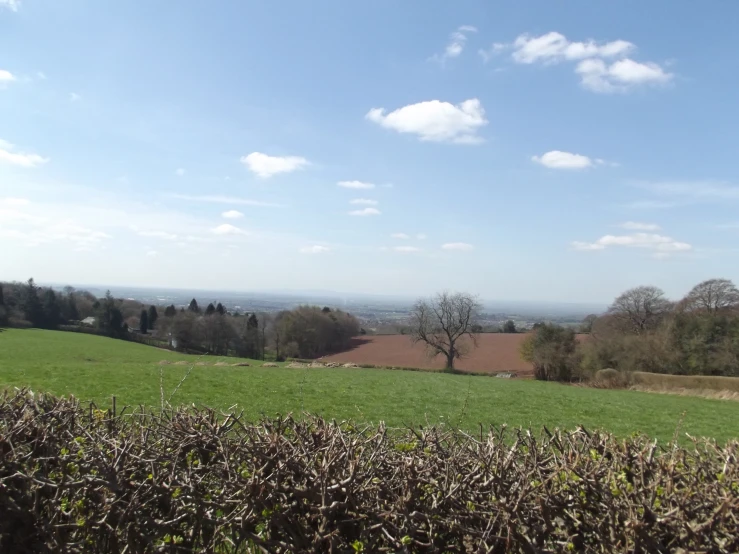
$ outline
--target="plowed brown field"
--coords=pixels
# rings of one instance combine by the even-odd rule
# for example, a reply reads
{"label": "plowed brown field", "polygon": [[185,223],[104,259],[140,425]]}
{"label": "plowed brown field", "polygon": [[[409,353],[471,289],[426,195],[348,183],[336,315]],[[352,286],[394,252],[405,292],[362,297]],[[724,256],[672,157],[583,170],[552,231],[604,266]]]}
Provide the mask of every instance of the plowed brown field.
{"label": "plowed brown field", "polygon": [[[429,359],[422,344],[413,345],[407,335],[382,335],[354,339],[354,346],[348,351],[321,358],[321,362],[333,362],[367,364],[385,367],[404,367],[428,369],[442,369],[445,361],[440,357]],[[527,334],[513,334],[489,333],[479,335],[478,347],[463,359],[456,362],[455,367],[460,370],[478,373],[495,373],[512,371],[522,377],[533,375],[533,366],[522,360],[519,353],[520,346]]]}

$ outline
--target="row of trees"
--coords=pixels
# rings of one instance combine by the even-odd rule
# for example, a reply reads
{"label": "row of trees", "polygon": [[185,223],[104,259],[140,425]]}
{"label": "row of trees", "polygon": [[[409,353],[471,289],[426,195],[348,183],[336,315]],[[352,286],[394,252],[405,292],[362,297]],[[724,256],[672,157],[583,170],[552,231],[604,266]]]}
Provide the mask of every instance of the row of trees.
{"label": "row of trees", "polygon": [[94,317],[96,331],[107,336],[118,338],[131,338],[130,330],[137,330],[144,335],[154,331],[155,339],[174,343],[180,349],[224,355],[232,354],[250,358],[264,358],[269,352],[279,359],[290,357],[312,358],[346,349],[352,338],[361,332],[358,320],[350,314],[325,307],[303,306],[273,314],[252,314],[229,313],[221,303],[210,303],[203,310],[193,298],[187,307],[178,309],[173,305],[165,306],[162,317],[156,306],[147,307],[136,301],[115,298],[109,291],[100,300],[88,292],[67,287],[61,292],[39,287],[30,279],[26,284],[12,283],[0,284],[0,325],[54,329],[67,325],[73,325],[88,317]]}
{"label": "row of trees", "polygon": [[350,344],[351,338],[361,333],[359,323],[354,316],[339,310],[332,310],[327,307],[303,306],[273,314],[266,313],[241,315],[228,313],[215,307],[211,311],[210,306],[203,312],[195,308],[197,304],[190,303],[192,308],[171,314],[171,310],[165,310],[165,317],[160,322],[160,331],[175,340],[178,348],[189,350],[201,350],[217,354],[232,354],[249,358],[264,358],[269,351],[278,359],[289,357],[312,358],[346,349]]}
{"label": "row of trees", "polygon": [[[697,285],[682,299],[676,302],[670,301],[662,290],[653,286],[643,286],[630,289],[617,297],[604,315],[586,317],[581,328],[586,335],[577,335],[575,329],[546,323],[537,324],[522,345],[521,356],[534,365],[536,379],[566,381],[587,378],[599,370],[609,368],[625,371],[642,371],[662,373],[739,376],[739,289],[728,279],[710,279]],[[480,306],[476,298],[469,294],[443,292],[430,299],[417,301],[412,311],[411,341],[425,345],[431,357],[442,356],[446,370],[453,371],[455,362],[476,347],[480,328],[477,322]]]}
{"label": "row of trees", "polygon": [[729,279],[711,279],[698,284],[683,298],[676,302],[670,301],[662,290],[653,286],[643,286],[630,289],[617,297],[604,315],[587,317],[583,327],[589,332],[586,339],[578,340],[573,330],[546,325],[536,329],[523,345],[522,356],[533,364],[538,378],[549,380],[567,380],[588,378],[601,369],[610,368],[626,372],[637,371],[690,375],[739,376],[739,290]]}

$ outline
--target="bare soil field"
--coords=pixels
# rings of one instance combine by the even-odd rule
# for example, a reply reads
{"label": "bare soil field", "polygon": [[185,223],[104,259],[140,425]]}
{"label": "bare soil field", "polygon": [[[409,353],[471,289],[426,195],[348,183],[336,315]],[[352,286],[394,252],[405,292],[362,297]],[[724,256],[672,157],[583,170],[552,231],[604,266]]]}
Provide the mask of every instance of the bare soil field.
{"label": "bare soil field", "polygon": [[[403,367],[429,369],[442,369],[445,361],[440,357],[429,359],[423,346],[419,344],[413,345],[407,335],[381,335],[355,338],[353,346],[350,350],[321,358],[321,362],[334,362],[362,364],[368,364],[385,367]],[[533,375],[533,366],[522,360],[519,353],[520,346],[528,334],[519,334],[486,333],[479,336],[478,348],[474,349],[470,354],[455,364],[456,368],[462,371],[481,373],[515,372],[519,377],[528,377]]]}

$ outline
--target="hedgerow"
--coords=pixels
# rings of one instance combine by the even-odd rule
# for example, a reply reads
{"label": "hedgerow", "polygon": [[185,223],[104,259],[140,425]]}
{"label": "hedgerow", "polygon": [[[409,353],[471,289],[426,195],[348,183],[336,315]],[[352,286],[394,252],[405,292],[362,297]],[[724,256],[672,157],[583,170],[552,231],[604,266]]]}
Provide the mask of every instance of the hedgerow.
{"label": "hedgerow", "polygon": [[496,552],[739,552],[739,471],[737,442],[721,446],[711,441],[694,440],[689,448],[658,444],[642,436],[623,441],[600,432],[532,432],[493,427],[474,436],[444,428],[391,429],[325,421],[316,417],[280,417],[249,423],[239,415],[192,407],[156,413],[142,409],[116,414],[87,407],[74,400],[22,391],[7,393],[0,400],[0,552],[127,552]]}

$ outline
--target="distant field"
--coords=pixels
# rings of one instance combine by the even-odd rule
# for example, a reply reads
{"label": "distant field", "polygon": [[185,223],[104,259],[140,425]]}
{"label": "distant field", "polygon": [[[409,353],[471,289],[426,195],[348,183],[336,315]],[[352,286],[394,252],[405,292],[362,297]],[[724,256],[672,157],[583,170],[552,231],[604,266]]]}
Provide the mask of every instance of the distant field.
{"label": "distant field", "polygon": [[[172,404],[194,403],[225,409],[237,405],[250,418],[280,413],[308,411],[331,418],[373,422],[385,421],[389,426],[448,423],[473,431],[487,424],[571,429],[581,424],[589,428],[604,428],[624,437],[638,431],[663,440],[671,439],[684,412],[681,432],[723,440],[739,437],[739,403],[726,401],[615,390],[597,390],[550,383],[447,374],[369,369],[299,369],[192,365],[197,362],[233,364],[239,360],[180,355],[148,346],[89,335],[35,330],[8,330],[0,333],[0,388],[29,386],[38,391],[69,394],[107,406],[115,394],[119,407],[126,404],[157,406],[160,400],[159,373],[163,371],[167,396],[192,366],[192,372],[175,397]],[[188,365],[159,365],[162,360],[188,362]]]}
{"label": "distant field", "polygon": [[[383,335],[356,338],[352,349],[342,353],[322,358],[321,361],[349,362],[359,364],[368,364],[383,367],[408,367],[428,369],[440,369],[444,367],[444,360],[440,357],[429,359],[423,346],[419,344],[413,345],[407,335]],[[520,345],[528,335],[521,334],[484,333],[479,335],[478,346],[470,354],[455,364],[459,370],[477,373],[495,373],[513,371],[522,376],[533,376],[533,368],[531,364],[522,360],[519,353]]]}

